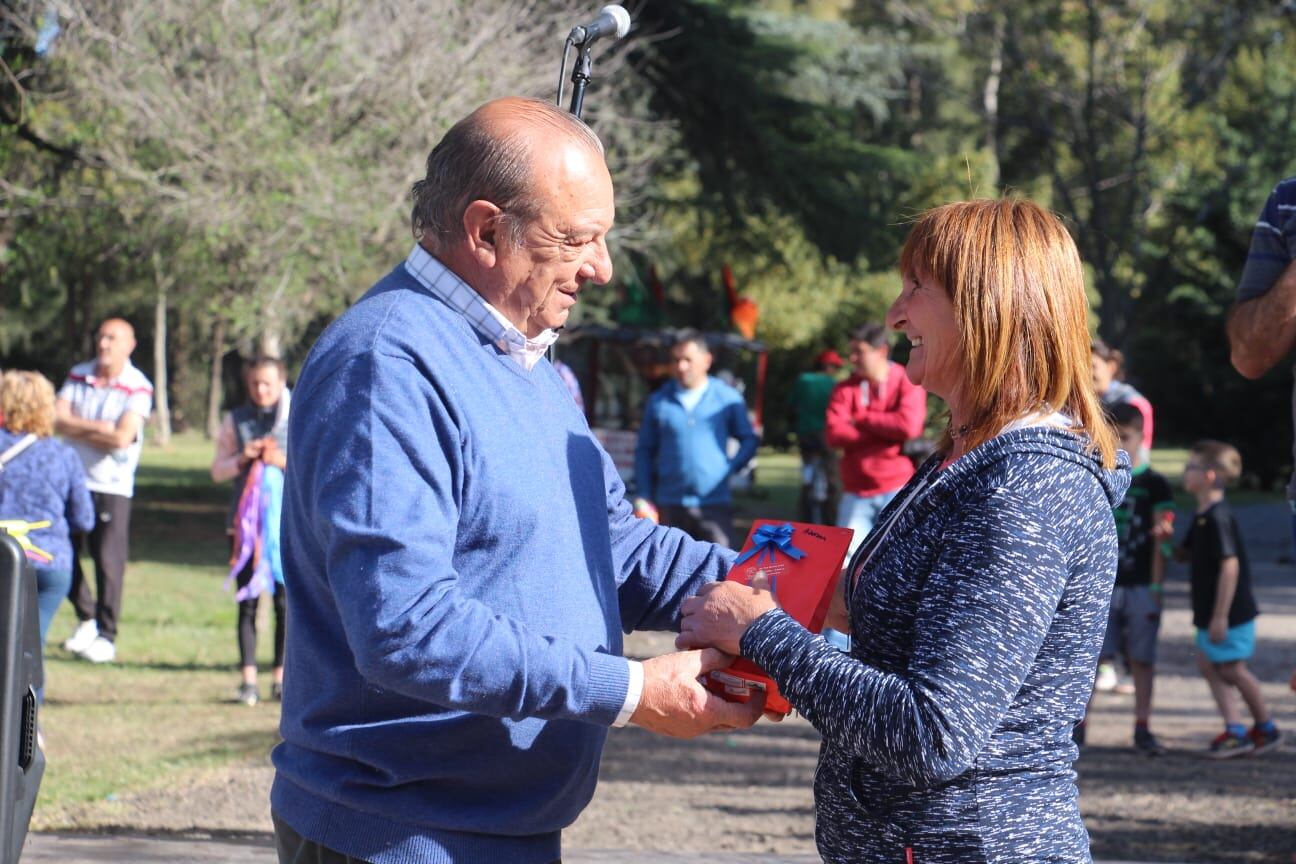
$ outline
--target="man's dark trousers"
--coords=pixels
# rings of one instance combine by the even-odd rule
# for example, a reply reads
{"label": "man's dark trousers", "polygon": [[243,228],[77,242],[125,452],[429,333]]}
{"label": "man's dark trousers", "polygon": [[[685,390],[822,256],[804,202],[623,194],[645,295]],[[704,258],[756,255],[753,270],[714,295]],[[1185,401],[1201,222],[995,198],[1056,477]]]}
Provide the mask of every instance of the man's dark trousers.
{"label": "man's dark trousers", "polygon": [[[362,860],[349,857],[302,837],[276,814],[271,812],[276,841],[276,847],[280,864],[368,864]],[[561,860],[556,860],[551,864],[561,864]]]}
{"label": "man's dark trousers", "polygon": [[[124,575],[128,557],[131,498],[107,493],[93,493],[96,517],[94,527],[88,535],[74,535],[73,576],[68,596],[80,621],[96,620],[100,637],[115,641],[122,602]],[[89,538],[89,550],[95,566],[96,593],[92,595],[80,562],[83,539]]]}

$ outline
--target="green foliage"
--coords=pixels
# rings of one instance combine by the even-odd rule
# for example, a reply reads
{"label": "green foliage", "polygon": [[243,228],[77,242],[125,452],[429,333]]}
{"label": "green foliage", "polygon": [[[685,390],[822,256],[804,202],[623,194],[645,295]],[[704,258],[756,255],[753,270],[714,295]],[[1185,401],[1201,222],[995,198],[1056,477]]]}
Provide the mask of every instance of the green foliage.
{"label": "green foliage", "polygon": [[898,94],[897,59],[904,45],[836,22],[811,20],[706,0],[646,5],[639,18],[645,30],[678,34],[642,48],[635,59],[653,93],[650,109],[679,127],[679,147],[661,166],[666,177],[696,179],[686,205],[726,216],[732,225],[741,225],[750,213],[781,212],[793,216],[820,249],[840,259],[885,257],[894,250],[895,235],[882,229],[897,206],[903,184],[877,183],[878,176],[906,177],[915,167],[910,153],[869,140],[866,130],[886,117],[888,102]]}
{"label": "green foliage", "polygon": [[[206,469],[212,454],[211,443],[193,435],[176,438],[167,452],[146,445],[136,487],[131,564],[118,646],[118,663],[96,666],[73,658],[57,646],[77,623],[66,603],[51,626],[46,669],[46,704],[41,714],[49,760],[32,826],[38,829],[92,828],[120,823],[120,805],[104,798],[122,798],[144,789],[163,789],[198,777],[211,768],[262,760],[276,741],[277,711],[272,703],[251,711],[231,700],[238,680],[235,641],[237,605],[223,586],[228,548],[222,527],[229,488],[212,484]],[[266,636],[258,641],[259,657],[268,665],[273,641]]]}
{"label": "green foliage", "polygon": [[[1265,483],[1282,476],[1287,450],[1261,438],[1287,426],[1285,374],[1245,383],[1229,369],[1222,326],[1247,249],[1250,226],[1272,184],[1296,171],[1290,143],[1296,135],[1296,15],[1266,0],[1184,5],[1164,0],[1026,2],[973,0],[650,0],[636,9],[636,35],[601,51],[585,114],[604,139],[617,184],[619,213],[613,246],[620,283],[584,293],[579,315],[605,322],[731,328],[720,268],[731,266],[740,292],[761,306],[759,336],[772,348],[768,398],[774,403],[816,350],[843,345],[848,327],[881,317],[897,285],[893,264],[911,218],[932,204],[1012,190],[1043,202],[1065,217],[1084,256],[1097,333],[1126,351],[1131,380],[1157,405],[1160,435],[1184,441],[1205,434],[1237,440]],[[549,94],[562,33],[585,9],[566,0],[526,4],[533,14],[515,18],[454,0],[408,0],[386,5],[253,0],[216,4],[184,0],[61,3],[63,32],[51,56],[34,54],[33,2],[0,7],[0,204],[0,351],[4,365],[38,366],[56,378],[85,351],[94,320],[110,312],[132,316],[149,351],[157,293],[167,287],[176,410],[195,418],[205,410],[208,370],[226,348],[268,340],[297,360],[328,321],[406,250],[405,195],[429,147],[450,123],[487,98],[509,92]]]}

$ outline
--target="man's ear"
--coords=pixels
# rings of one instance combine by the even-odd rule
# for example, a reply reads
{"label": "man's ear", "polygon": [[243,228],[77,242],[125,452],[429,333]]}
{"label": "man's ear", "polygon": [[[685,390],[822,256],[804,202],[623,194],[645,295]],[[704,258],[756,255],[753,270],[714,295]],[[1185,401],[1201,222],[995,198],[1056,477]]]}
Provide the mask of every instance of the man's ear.
{"label": "man's ear", "polygon": [[481,267],[490,268],[495,265],[498,252],[498,236],[501,229],[501,219],[503,212],[498,206],[486,200],[479,199],[471,202],[465,209],[463,216],[463,227],[470,253]]}

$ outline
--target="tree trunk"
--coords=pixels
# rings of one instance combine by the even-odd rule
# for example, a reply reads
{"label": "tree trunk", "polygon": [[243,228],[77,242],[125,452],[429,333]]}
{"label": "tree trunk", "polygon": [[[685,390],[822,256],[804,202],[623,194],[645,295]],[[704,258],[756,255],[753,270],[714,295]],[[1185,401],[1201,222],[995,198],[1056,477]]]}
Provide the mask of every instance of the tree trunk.
{"label": "tree trunk", "polygon": [[268,357],[283,358],[281,332],[275,327],[271,326],[262,332],[257,341],[257,354]]}
{"label": "tree trunk", "polygon": [[169,444],[171,435],[171,419],[168,395],[167,344],[168,280],[164,277],[159,253],[153,251],[152,260],[156,286],[154,352],[155,409],[157,421],[157,443],[164,447]]}
{"label": "tree trunk", "polygon": [[1001,177],[999,146],[997,131],[999,119],[999,92],[1002,74],[1006,21],[1003,13],[993,13],[993,28],[990,63],[983,90],[983,107],[985,115],[986,148],[991,158],[991,184],[996,191],[999,187]]}
{"label": "tree trunk", "polygon": [[192,349],[194,327],[188,315],[178,313],[175,325],[168,330],[169,353],[172,363],[169,373],[170,392],[175,396],[171,408],[171,421],[174,434],[182,434],[187,430],[195,427],[194,419],[202,415],[206,394],[197,392],[199,388],[194,382],[198,380],[192,368],[195,353],[206,356],[205,349],[197,352]]}
{"label": "tree trunk", "polygon": [[226,322],[223,318],[217,318],[213,331],[210,354],[210,372],[206,427],[208,438],[213,440],[218,436],[222,419],[220,414],[222,395],[222,369],[225,350]]}

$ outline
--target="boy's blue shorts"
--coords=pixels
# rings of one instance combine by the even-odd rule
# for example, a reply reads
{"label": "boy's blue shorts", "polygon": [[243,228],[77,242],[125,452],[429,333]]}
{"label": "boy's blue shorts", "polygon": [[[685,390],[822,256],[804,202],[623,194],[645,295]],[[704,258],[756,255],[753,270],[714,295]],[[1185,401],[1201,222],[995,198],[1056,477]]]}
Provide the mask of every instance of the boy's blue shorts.
{"label": "boy's blue shorts", "polygon": [[1254,654],[1255,640],[1255,619],[1228,629],[1225,640],[1219,643],[1211,643],[1207,630],[1201,629],[1196,630],[1196,644],[1203,654],[1210,662],[1220,664],[1249,659]]}

